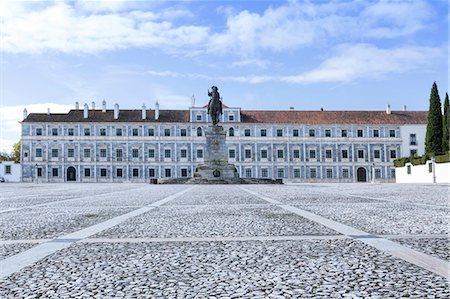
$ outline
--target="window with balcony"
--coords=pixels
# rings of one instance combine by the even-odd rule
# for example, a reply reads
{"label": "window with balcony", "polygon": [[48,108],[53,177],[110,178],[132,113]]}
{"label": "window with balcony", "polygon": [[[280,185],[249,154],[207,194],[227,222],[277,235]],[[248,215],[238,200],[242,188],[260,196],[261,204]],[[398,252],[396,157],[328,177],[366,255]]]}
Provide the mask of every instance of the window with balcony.
{"label": "window with balcony", "polygon": [[74,149],[73,148],[69,148],[68,151],[68,158],[74,158]]}

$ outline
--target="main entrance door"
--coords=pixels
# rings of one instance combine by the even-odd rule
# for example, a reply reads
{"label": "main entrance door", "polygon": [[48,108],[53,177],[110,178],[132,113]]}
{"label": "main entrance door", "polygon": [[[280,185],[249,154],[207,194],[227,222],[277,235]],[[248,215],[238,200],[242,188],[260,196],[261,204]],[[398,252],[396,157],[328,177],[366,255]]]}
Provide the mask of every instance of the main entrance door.
{"label": "main entrance door", "polygon": [[76,170],[73,166],[67,168],[67,181],[76,181]]}
{"label": "main entrance door", "polygon": [[361,167],[357,169],[357,181],[360,182],[367,182],[367,178],[366,169],[362,167]]}

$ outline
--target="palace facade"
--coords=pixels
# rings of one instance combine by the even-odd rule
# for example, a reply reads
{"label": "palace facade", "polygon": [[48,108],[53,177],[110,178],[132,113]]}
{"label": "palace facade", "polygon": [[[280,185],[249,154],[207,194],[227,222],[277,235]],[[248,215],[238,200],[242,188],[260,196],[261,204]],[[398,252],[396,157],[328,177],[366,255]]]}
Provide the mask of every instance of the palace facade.
{"label": "palace facade", "polygon": [[[392,111],[389,107],[384,111],[301,111],[292,109],[283,111],[245,110],[224,106],[220,124],[227,131],[228,162],[234,164],[241,177],[266,178],[282,178],[286,180],[302,182],[348,182],[395,181],[394,159],[413,154],[423,155],[427,116],[425,111]],[[86,103],[82,110],[77,106],[66,114],[24,112],[21,141],[22,181],[69,182],[149,182],[152,178],[173,177],[192,177],[197,165],[203,162],[205,141],[204,132],[211,123],[206,107],[195,107],[195,100],[188,110],[160,110],[157,102],[154,109],[123,110],[115,103],[114,109],[107,109],[105,100],[101,109],[96,109],[93,102],[90,109]]]}

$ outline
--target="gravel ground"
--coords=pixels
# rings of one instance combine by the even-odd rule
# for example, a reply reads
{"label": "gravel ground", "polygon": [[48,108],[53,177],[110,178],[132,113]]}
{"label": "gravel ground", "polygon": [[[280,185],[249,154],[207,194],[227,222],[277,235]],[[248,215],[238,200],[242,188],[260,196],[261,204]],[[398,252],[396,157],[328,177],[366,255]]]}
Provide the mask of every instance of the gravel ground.
{"label": "gravel ground", "polygon": [[408,239],[401,238],[397,239],[393,239],[391,240],[401,244],[425,253],[450,262],[450,242],[449,238],[414,238]]}
{"label": "gravel ground", "polygon": [[48,298],[90,297],[103,298],[298,298],[379,298],[417,297],[444,298],[450,296],[449,285],[445,279],[408,263],[392,258],[358,242],[350,240],[339,240],[327,241],[314,241],[214,242],[144,244],[140,243],[78,244],[53,255],[0,282],[0,296],[36,298],[42,296]]}
{"label": "gravel ground", "polygon": [[1,244],[0,247],[0,260],[4,259],[10,256],[17,254],[37,245],[36,243],[17,243],[15,244]]}
{"label": "gravel ground", "polygon": [[194,207],[190,206],[181,208],[177,207],[170,208],[166,207],[157,209],[133,218],[121,224],[94,236],[95,237],[151,237],[155,238],[172,237],[201,237],[224,236],[275,236],[298,235],[338,235],[335,231],[277,207],[267,206],[262,207],[222,206],[218,207],[200,206]]}
{"label": "gravel ground", "polygon": [[347,204],[325,205],[296,205],[300,208],[339,222],[362,230],[374,234],[447,234],[449,231],[449,219],[448,217],[449,209],[444,207],[425,207],[392,203],[381,203],[377,204]]}
{"label": "gravel ground", "polygon": [[8,240],[27,239],[54,238],[95,224],[109,219],[119,215],[124,214],[132,210],[132,208],[109,208],[87,207],[71,207],[71,209],[55,207],[39,207],[37,208],[28,208],[18,211],[8,212],[0,214],[0,227],[5,228],[0,231],[0,238]]}

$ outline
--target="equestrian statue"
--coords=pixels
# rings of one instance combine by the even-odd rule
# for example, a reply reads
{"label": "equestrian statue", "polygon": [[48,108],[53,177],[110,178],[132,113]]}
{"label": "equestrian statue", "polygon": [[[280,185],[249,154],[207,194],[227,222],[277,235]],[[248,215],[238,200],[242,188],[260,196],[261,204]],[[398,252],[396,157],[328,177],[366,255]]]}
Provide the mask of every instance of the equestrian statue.
{"label": "equestrian statue", "polygon": [[223,112],[222,111],[222,103],[218,89],[216,86],[212,86],[211,91],[208,90],[208,95],[210,98],[210,100],[208,104],[208,113],[211,117],[213,126],[217,126],[220,120],[220,116]]}

